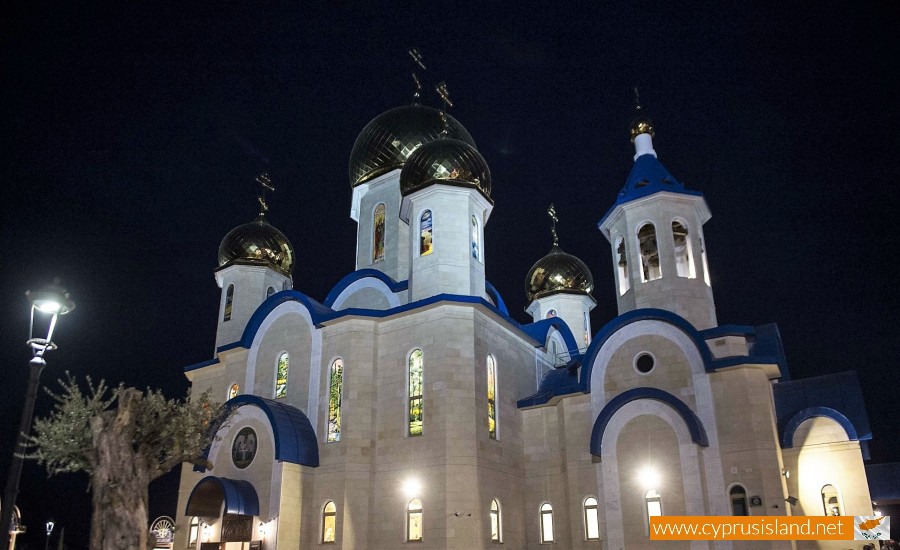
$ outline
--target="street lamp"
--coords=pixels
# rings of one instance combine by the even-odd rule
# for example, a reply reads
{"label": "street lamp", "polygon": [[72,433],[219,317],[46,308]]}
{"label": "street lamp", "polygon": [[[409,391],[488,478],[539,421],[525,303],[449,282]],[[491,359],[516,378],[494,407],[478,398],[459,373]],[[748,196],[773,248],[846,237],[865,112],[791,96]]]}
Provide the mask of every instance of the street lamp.
{"label": "street lamp", "polygon": [[52,519],[45,523],[46,529],[46,535],[45,550],[48,550],[50,537],[54,528],[55,524]]}
{"label": "street lamp", "polygon": [[[46,363],[43,357],[46,351],[56,349],[56,345],[51,340],[59,316],[67,313],[75,309],[75,304],[57,280],[43,289],[34,292],[28,291],[26,295],[31,303],[30,337],[25,343],[32,349],[32,358],[29,363],[30,376],[15,446],[0,510],[0,531],[5,539],[10,539],[13,514],[27,443],[27,438],[31,428],[34,406],[38,390],[40,375]],[[46,322],[46,337],[36,335],[36,331],[43,327]],[[48,522],[48,539],[52,524]],[[36,330],[36,319],[39,326]]]}

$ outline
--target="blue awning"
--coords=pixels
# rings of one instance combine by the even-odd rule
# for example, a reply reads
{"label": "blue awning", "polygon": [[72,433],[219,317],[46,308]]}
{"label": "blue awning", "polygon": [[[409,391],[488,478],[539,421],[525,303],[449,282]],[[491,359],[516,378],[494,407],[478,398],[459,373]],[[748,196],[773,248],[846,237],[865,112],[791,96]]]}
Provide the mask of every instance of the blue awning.
{"label": "blue awning", "polygon": [[259,502],[257,494],[252,484],[247,481],[207,476],[200,481],[194,488],[187,502],[186,511],[186,516],[211,517],[219,517],[223,501],[225,501],[224,514],[233,514],[255,516],[259,516]]}

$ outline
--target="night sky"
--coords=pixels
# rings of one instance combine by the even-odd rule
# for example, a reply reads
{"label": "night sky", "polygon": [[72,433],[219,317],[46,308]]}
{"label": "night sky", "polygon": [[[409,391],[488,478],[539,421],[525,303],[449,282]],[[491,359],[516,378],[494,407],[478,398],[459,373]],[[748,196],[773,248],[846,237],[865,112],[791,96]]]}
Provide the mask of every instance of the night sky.
{"label": "night sky", "polygon": [[[213,277],[219,241],[230,229],[255,217],[255,175],[267,170],[277,187],[268,218],[295,246],[294,287],[319,301],[354,265],[356,225],[349,217],[348,157],[358,132],[378,113],[412,101],[410,46],[418,46],[427,66],[423,103],[439,106],[433,85],[445,79],[456,106],[450,112],[468,129],[491,168],[495,208],[485,232],[486,272],[518,321],[525,322],[524,275],[551,248],[547,205],[556,202],[561,247],[588,263],[595,280],[594,330],[616,315],[610,246],[595,226],[623,184],[634,161],[627,130],[633,115],[634,85],[655,124],[658,157],[677,179],[705,194],[714,218],[704,227],[719,324],[779,324],[793,379],[854,369],[860,376],[874,433],[872,462],[900,460],[897,361],[897,230],[892,222],[898,209],[897,19],[884,2],[732,3],[621,2],[537,8],[526,3],[348,2],[265,3],[99,2],[44,3],[15,0],[0,7],[2,230],[0,234],[0,349],[4,384],[0,385],[0,481],[4,483],[26,385],[29,305],[23,294],[59,276],[78,305],[63,319],[42,380],[51,385],[66,372],[184,396],[184,366],[212,358],[219,292]],[[43,521],[53,515],[72,548],[86,546],[90,505],[86,476],[47,477],[41,468],[27,464],[18,501],[34,547],[43,543]],[[152,486],[151,516],[175,513],[174,476]],[[35,414],[45,416],[51,399],[41,394]]]}

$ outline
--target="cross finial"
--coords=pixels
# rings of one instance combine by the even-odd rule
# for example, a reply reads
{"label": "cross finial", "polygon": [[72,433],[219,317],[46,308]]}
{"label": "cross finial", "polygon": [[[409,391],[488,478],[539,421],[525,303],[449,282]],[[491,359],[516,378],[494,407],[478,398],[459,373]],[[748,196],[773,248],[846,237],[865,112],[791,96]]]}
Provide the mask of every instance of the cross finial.
{"label": "cross finial", "polygon": [[449,123],[445,113],[449,108],[453,107],[453,103],[450,98],[448,88],[445,82],[441,81],[435,88],[435,90],[440,97],[443,103],[443,107],[440,111],[440,114],[443,125],[442,135],[446,135],[449,131]]}
{"label": "cross finial", "polygon": [[639,111],[641,110],[641,105],[639,95],[638,87],[636,85],[633,89],[635,98],[636,110]]}
{"label": "cross finial", "polygon": [[269,209],[266,197],[267,191],[275,192],[275,188],[272,183],[267,173],[263,172],[255,180],[260,186],[260,193],[257,198],[260,208],[259,216],[263,218]]}
{"label": "cross finial", "polygon": [[551,203],[547,211],[547,213],[550,217],[552,221],[551,232],[553,239],[553,245],[556,246],[558,245],[558,235],[556,230],[556,226],[558,219],[556,212],[555,207],[553,203]]}
{"label": "cross finial", "polygon": [[[407,51],[408,53],[416,65],[423,70],[427,70],[426,66],[424,65],[422,56],[417,48],[414,47]],[[421,94],[422,86],[415,68],[412,73],[412,77],[416,87],[414,94],[414,103],[417,104]]]}

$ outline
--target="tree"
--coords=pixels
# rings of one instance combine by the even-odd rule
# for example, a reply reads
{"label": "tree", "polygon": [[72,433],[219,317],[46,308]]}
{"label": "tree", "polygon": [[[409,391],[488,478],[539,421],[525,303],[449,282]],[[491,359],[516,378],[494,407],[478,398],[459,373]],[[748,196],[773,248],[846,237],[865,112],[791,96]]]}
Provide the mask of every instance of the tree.
{"label": "tree", "polygon": [[169,401],[157,390],[140,391],[120,385],[111,391],[102,380],[95,388],[88,377],[88,393],[82,392],[76,381],[70,377],[61,383],[62,391],[58,394],[48,391],[56,403],[50,416],[35,421],[31,456],[46,467],[51,475],[70,472],[85,472],[89,474],[92,497],[91,548],[95,550],[131,550],[148,548],[148,489],[150,482],[184,462],[213,468],[204,455],[229,413],[224,405],[210,402],[208,392],[191,399]]}

